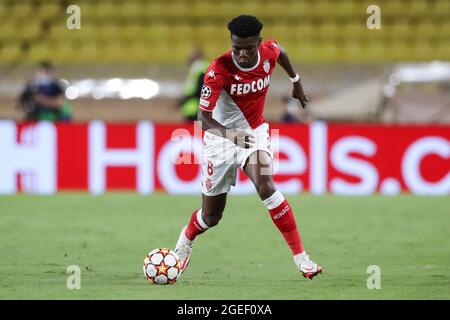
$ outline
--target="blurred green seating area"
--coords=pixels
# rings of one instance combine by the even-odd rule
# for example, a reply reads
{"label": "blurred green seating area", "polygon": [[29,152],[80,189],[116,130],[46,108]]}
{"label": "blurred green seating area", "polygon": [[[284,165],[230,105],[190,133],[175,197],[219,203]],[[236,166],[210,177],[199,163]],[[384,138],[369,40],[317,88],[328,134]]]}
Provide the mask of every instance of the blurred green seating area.
{"label": "blurred green seating area", "polygon": [[[0,64],[32,64],[45,58],[61,64],[85,65],[109,63],[134,64],[163,64],[184,63],[193,46],[202,46],[210,59],[230,48],[228,31],[226,25],[231,18],[239,14],[254,14],[264,23],[263,37],[276,39],[286,49],[293,60],[297,63],[350,63],[443,60],[450,60],[450,0],[391,0],[377,1],[355,0],[139,0],[0,0]],[[366,10],[371,3],[381,7],[381,30],[369,30],[365,24],[370,14]],[[65,26],[69,15],[66,11],[70,4],[77,4],[81,10],[81,29],[70,30]]]}

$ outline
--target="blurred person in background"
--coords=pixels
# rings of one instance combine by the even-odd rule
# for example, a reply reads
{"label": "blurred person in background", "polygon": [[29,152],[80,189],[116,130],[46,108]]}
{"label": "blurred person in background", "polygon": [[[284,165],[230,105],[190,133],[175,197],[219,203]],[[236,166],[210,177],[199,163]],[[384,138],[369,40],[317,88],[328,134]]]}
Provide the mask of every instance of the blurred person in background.
{"label": "blurred person in background", "polygon": [[180,108],[184,118],[188,122],[197,120],[198,106],[200,97],[201,89],[203,85],[203,80],[205,75],[205,71],[210,63],[205,59],[203,51],[201,48],[195,48],[190,56],[189,55],[188,62],[190,68],[184,87],[184,91],[182,99],[178,103],[179,108]]}
{"label": "blurred person in background", "polygon": [[300,122],[300,120],[297,115],[297,111],[298,107],[295,100],[290,97],[284,97],[283,100],[285,108],[280,120],[281,122],[286,123],[296,123]]}
{"label": "blurred person in background", "polygon": [[39,121],[43,120],[52,121],[71,121],[72,117],[71,112],[71,108],[69,104],[65,99],[65,87],[61,80],[54,77],[53,73],[54,69],[52,64],[48,61],[42,61],[37,67],[34,78],[26,83],[26,84],[18,99],[18,108],[24,112],[26,121]]}
{"label": "blurred person in background", "polygon": [[307,108],[302,108],[298,100],[291,97],[291,96],[287,96],[283,98],[285,108],[283,114],[281,115],[280,122],[285,123],[307,123],[313,121],[314,119],[311,114]]}

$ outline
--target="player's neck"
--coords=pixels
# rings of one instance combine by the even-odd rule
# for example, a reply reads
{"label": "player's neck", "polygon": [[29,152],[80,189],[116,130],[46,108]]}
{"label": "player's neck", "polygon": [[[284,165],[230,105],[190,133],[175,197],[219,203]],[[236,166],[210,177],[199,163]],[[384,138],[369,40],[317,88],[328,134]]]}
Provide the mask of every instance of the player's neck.
{"label": "player's neck", "polygon": [[234,63],[240,70],[245,71],[250,71],[256,68],[260,61],[260,54],[258,50],[257,54],[251,63],[249,63],[250,67],[245,67],[240,65],[237,61],[233,53],[232,54],[232,59]]}
{"label": "player's neck", "polygon": [[259,58],[259,52],[257,55],[255,55],[254,59],[248,64],[251,65],[243,68],[251,68],[255,67],[258,62]]}

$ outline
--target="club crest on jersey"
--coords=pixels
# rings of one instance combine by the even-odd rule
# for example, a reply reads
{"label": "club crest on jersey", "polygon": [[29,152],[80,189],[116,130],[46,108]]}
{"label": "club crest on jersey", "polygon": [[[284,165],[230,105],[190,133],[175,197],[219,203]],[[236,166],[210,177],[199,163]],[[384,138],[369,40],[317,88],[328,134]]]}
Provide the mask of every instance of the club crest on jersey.
{"label": "club crest on jersey", "polygon": [[208,76],[211,78],[216,78],[214,70],[210,70],[208,73]]}
{"label": "club crest on jersey", "polygon": [[207,177],[205,184],[206,184],[206,188],[209,192],[211,190],[212,186],[212,181],[208,178]]}
{"label": "club crest on jersey", "polygon": [[266,59],[263,64],[263,68],[266,73],[269,73],[270,69],[270,63],[268,59]]}
{"label": "club crest on jersey", "polygon": [[209,98],[211,96],[211,92],[212,92],[210,87],[207,85],[203,85],[202,89],[201,90],[201,97],[205,99]]}
{"label": "club crest on jersey", "polygon": [[269,86],[270,82],[270,75],[269,75],[264,78],[261,78],[257,80],[255,80],[249,83],[235,83],[231,85],[230,91],[230,95],[244,95],[251,92],[254,93],[264,90],[265,88]]}

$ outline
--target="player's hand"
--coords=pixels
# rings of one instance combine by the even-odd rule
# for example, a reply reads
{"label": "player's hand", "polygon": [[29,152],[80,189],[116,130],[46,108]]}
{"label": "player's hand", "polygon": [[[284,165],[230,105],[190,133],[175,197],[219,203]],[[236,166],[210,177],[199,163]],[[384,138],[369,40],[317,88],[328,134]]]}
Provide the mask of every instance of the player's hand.
{"label": "player's hand", "polygon": [[232,136],[230,140],[235,144],[240,147],[248,149],[249,148],[253,147],[255,140],[254,136],[242,130],[236,129],[235,128],[232,132]]}
{"label": "player's hand", "polygon": [[292,94],[293,98],[298,99],[300,102],[303,108],[306,109],[310,102],[309,98],[306,96],[303,90],[303,88],[300,82],[301,81],[294,82]]}

